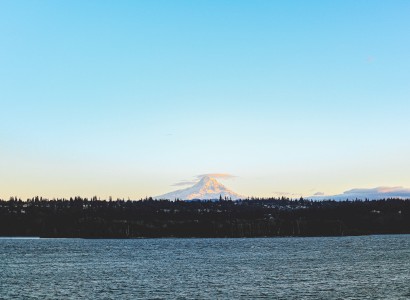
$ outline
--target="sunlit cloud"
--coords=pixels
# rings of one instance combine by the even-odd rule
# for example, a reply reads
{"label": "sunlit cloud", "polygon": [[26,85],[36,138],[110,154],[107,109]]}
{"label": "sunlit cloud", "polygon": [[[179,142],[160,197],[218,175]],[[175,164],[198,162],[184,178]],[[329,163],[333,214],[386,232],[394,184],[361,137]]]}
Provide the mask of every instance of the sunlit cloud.
{"label": "sunlit cloud", "polygon": [[381,199],[393,198],[406,199],[410,199],[410,188],[405,188],[400,186],[396,187],[391,187],[381,186],[383,187],[369,188],[357,188],[351,189],[346,191],[341,194],[333,195],[323,195],[325,194],[320,195],[317,193],[312,196],[307,198],[318,199],[318,200],[322,199],[328,199],[343,200],[350,199],[348,200],[361,199],[370,199],[374,200]]}
{"label": "sunlit cloud", "polygon": [[236,177],[236,176],[231,174],[225,173],[211,173],[207,174],[203,174],[195,176],[199,179],[200,179],[204,177],[220,178],[223,179],[231,179]]}
{"label": "sunlit cloud", "polygon": [[382,194],[410,194],[410,189],[405,188],[401,187],[375,187],[377,188],[366,189],[362,189],[360,188],[356,189],[352,189],[344,192],[343,194],[371,194],[375,193]]}
{"label": "sunlit cloud", "polygon": [[182,180],[171,185],[174,186],[186,186],[193,185],[197,183],[204,177],[209,177],[221,179],[231,179],[237,177],[233,175],[226,173],[208,173],[210,174],[206,174],[196,175],[194,180]]}
{"label": "sunlit cloud", "polygon": [[197,183],[199,181],[182,181],[172,184],[172,186],[182,186],[193,185]]}

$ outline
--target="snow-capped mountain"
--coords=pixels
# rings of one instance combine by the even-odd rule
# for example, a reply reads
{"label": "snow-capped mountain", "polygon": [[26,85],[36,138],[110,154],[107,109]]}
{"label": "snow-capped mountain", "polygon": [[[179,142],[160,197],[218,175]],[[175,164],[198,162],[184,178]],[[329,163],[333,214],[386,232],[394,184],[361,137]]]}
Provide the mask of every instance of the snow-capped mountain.
{"label": "snow-capped mountain", "polygon": [[191,187],[184,189],[182,189],[162,195],[155,197],[157,199],[164,199],[174,200],[176,199],[185,200],[202,199],[200,200],[209,199],[219,199],[220,197],[235,200],[243,198],[242,196],[230,190],[216,180],[216,179],[209,176],[204,176],[200,181]]}

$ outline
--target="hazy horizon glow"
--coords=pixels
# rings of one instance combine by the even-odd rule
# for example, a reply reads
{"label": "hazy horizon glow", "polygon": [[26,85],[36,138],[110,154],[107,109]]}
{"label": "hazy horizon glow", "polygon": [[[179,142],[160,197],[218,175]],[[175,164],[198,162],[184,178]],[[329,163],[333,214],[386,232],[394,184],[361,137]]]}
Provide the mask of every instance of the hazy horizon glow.
{"label": "hazy horizon glow", "polygon": [[0,110],[2,124],[0,128],[0,198],[41,196],[48,197],[92,196],[137,199],[166,193],[175,189],[174,184],[194,180],[197,174],[221,173],[235,175],[226,185],[239,194],[263,197],[282,195],[308,196],[316,194],[335,195],[355,188],[370,189],[377,187],[410,187],[409,131],[410,127],[410,34],[410,1],[293,1],[262,1],[212,1],[140,1],[59,1],[0,1]]}

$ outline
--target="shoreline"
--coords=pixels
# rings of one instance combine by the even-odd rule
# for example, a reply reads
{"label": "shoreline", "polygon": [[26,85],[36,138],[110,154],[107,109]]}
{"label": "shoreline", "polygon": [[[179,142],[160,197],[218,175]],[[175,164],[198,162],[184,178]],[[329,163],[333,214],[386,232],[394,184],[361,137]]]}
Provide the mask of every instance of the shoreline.
{"label": "shoreline", "polygon": [[173,237],[169,236],[165,237],[134,237],[130,238],[116,237],[100,237],[96,238],[80,237],[16,237],[0,236],[0,240],[62,240],[60,239],[74,240],[78,239],[79,240],[142,240],[165,239],[173,240],[194,239],[219,240],[232,239],[238,240],[239,239],[291,239],[295,238],[296,239],[301,238],[305,239],[314,238],[340,238],[363,237],[388,236],[397,236],[410,235],[410,233],[377,233],[373,234],[354,235],[334,236],[266,236],[244,237]]}

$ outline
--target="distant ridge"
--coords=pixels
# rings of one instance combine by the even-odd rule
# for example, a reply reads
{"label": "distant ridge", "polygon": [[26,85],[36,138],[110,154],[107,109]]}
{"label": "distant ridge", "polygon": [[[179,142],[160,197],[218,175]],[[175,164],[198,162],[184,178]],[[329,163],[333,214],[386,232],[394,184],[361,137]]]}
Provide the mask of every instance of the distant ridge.
{"label": "distant ridge", "polygon": [[162,199],[177,200],[175,199],[184,200],[192,200],[196,199],[205,200],[210,200],[219,199],[220,197],[235,200],[243,198],[241,195],[232,191],[219,182],[215,178],[208,176],[204,176],[200,181],[191,187],[184,189],[182,189],[154,197],[156,199]]}
{"label": "distant ridge", "polygon": [[391,199],[410,199],[410,189],[401,187],[391,187],[381,186],[383,187],[369,188],[357,188],[346,191],[341,194],[335,195],[315,195],[305,198],[313,200],[330,200],[328,199],[339,201],[360,199],[358,200],[372,199],[370,200]]}

